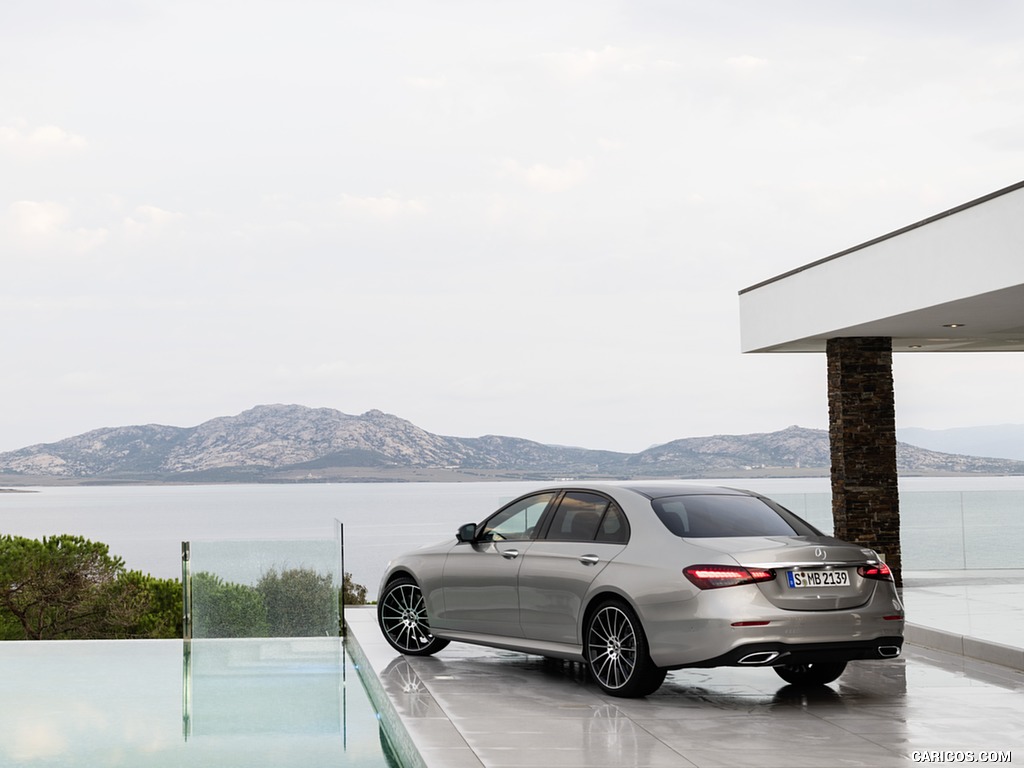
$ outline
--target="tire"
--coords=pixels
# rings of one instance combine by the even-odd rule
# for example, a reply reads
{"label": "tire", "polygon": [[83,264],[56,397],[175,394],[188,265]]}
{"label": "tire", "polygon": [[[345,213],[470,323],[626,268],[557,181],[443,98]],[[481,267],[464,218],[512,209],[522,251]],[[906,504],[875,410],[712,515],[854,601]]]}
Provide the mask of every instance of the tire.
{"label": "tire", "polygon": [[656,667],[650,659],[648,644],[638,617],[630,607],[619,601],[608,601],[599,605],[587,621],[584,637],[584,652],[591,677],[608,694],[615,697],[630,698],[642,697],[654,692],[664,681],[667,670]]}
{"label": "tire", "polygon": [[837,679],[845,670],[847,662],[820,663],[811,663],[775,666],[774,670],[782,679],[791,684],[804,686],[819,685],[824,685]]}
{"label": "tire", "polygon": [[415,581],[407,577],[400,577],[389,582],[379,600],[377,610],[378,623],[383,634],[390,645],[404,655],[423,656],[434,654],[448,645],[450,641],[434,637],[429,628],[423,595]]}

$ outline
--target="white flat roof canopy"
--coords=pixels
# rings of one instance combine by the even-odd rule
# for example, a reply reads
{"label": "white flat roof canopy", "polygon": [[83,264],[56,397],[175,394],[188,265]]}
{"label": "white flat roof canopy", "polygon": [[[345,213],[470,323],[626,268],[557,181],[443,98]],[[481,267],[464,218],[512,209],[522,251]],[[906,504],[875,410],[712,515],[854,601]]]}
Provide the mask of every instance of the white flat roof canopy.
{"label": "white flat roof canopy", "polygon": [[740,291],[741,348],[743,352],[823,352],[828,338],[879,336],[892,338],[893,351],[1024,351],[1024,181]]}

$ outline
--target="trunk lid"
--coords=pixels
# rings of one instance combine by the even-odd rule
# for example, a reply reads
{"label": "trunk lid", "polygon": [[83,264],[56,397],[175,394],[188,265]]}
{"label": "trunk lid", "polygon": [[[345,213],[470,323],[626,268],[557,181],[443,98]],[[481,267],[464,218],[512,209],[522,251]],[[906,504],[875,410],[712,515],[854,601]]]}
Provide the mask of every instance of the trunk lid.
{"label": "trunk lid", "polygon": [[816,611],[847,609],[863,605],[869,601],[880,581],[859,576],[857,566],[878,563],[880,558],[873,550],[829,537],[781,537],[747,537],[689,540],[693,544],[732,556],[740,565],[774,570],[777,578],[755,585],[774,606],[787,610]]}

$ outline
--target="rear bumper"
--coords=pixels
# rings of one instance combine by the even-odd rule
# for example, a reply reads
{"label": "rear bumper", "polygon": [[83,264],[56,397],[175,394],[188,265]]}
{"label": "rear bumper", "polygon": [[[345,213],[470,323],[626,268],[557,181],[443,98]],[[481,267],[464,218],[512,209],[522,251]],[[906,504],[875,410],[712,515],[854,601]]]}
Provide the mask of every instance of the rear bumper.
{"label": "rear bumper", "polygon": [[853,609],[798,611],[781,609],[769,603],[753,585],[703,592],[695,600],[642,605],[639,612],[649,643],[651,658],[657,666],[674,669],[692,666],[708,667],[735,664],[748,654],[762,650],[793,656],[826,653],[834,660],[850,660],[862,658],[890,658],[896,654],[878,653],[878,648],[901,647],[904,624],[902,606],[892,586],[886,583],[877,588],[868,602]]}
{"label": "rear bumper", "polygon": [[855,660],[888,659],[899,657],[904,642],[902,636],[888,636],[865,641],[850,641],[823,643],[800,643],[766,642],[744,644],[713,658],[673,666],[669,669],[731,666],[774,666],[795,664],[843,662]]}

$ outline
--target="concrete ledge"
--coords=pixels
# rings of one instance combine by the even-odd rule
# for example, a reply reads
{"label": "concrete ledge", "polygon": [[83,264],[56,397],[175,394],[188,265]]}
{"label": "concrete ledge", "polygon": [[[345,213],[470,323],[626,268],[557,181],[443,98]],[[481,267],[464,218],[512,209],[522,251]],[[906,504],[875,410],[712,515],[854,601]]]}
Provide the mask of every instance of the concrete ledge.
{"label": "concrete ledge", "polygon": [[[399,754],[403,766],[410,768],[427,768],[421,758],[412,738],[383,687],[380,679],[360,645],[351,626],[347,624],[345,646],[354,661],[360,679],[377,713],[378,718],[383,722],[385,730],[392,745]],[[353,610],[364,610],[347,607],[345,611],[347,620]]]}
{"label": "concrete ledge", "polygon": [[905,628],[905,641],[910,644],[963,656],[969,658],[1012,668],[1018,670],[1024,670],[1024,649],[1018,648],[929,627],[908,623]]}
{"label": "concrete ledge", "polygon": [[483,764],[436,700],[415,668],[415,660],[398,656],[383,638],[377,626],[375,607],[346,607],[346,646],[357,666],[360,678],[392,744],[406,768],[483,768]]}

